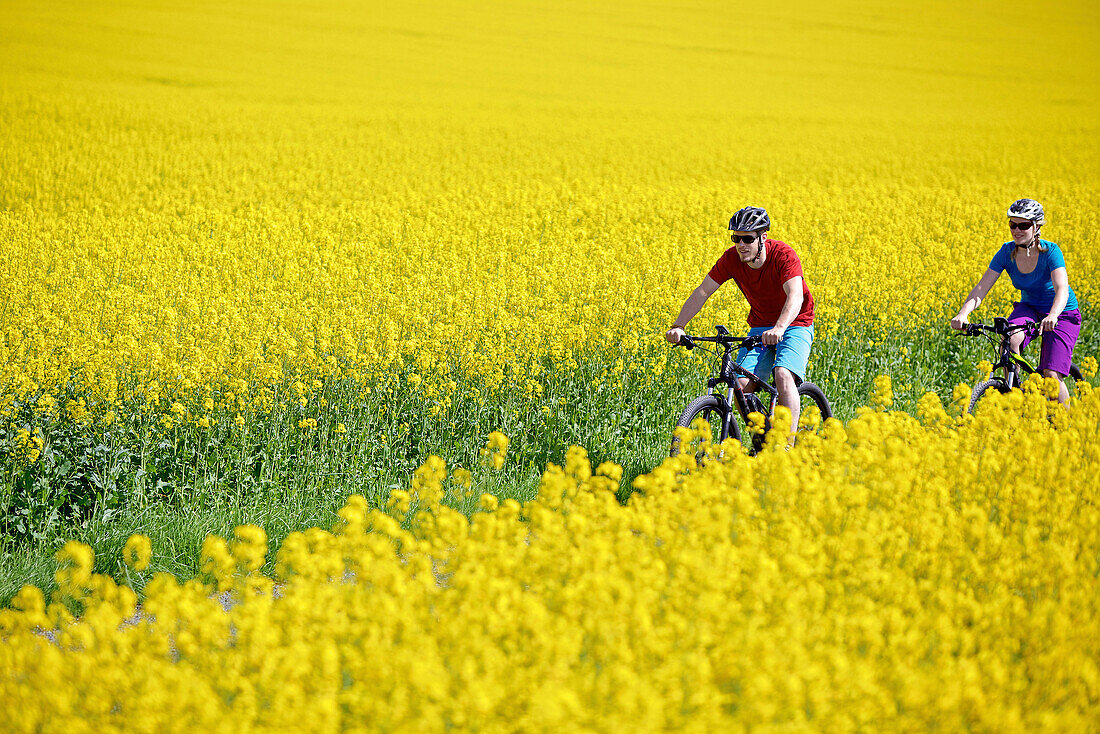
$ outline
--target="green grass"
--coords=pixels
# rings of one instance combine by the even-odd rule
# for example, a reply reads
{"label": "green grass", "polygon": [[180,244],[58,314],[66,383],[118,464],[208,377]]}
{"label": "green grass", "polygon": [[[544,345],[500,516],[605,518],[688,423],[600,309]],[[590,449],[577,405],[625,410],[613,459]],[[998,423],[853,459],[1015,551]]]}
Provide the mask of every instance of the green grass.
{"label": "green grass", "polygon": [[[331,526],[346,497],[357,492],[379,507],[394,487],[407,487],[413,471],[432,453],[475,472],[475,489],[524,501],[534,498],[546,463],[562,463],[570,445],[585,446],[594,465],[609,460],[624,466],[621,498],[628,496],[633,478],[651,470],[666,456],[671,430],[686,403],[705,390],[715,359],[701,352],[658,347],[647,357],[627,358],[621,373],[613,368],[620,353],[595,353],[568,371],[548,363],[541,394],[523,397],[511,390],[482,401],[472,396],[471,386],[459,384],[451,409],[434,418],[422,393],[382,380],[367,395],[351,380],[329,380],[305,409],[289,400],[266,416],[252,418],[242,431],[232,423],[233,414],[218,415],[214,428],[180,427],[159,434],[160,412],[131,411],[107,428],[90,429],[65,418],[33,419],[27,407],[2,429],[8,452],[0,456],[0,517],[6,518],[0,542],[0,602],[6,603],[24,582],[50,588],[54,569],[53,554],[68,538],[88,543],[96,551],[96,571],[124,579],[121,549],[131,533],[144,533],[153,540],[154,563],[144,578],[159,570],[190,578],[198,572],[200,542],[209,533],[228,535],[237,524],[254,523],[267,529],[273,547],[293,530]],[[809,377],[826,391],[837,417],[847,422],[868,399],[875,376],[892,376],[896,409],[911,411],[925,391],[937,391],[946,404],[956,383],[978,380],[977,362],[995,357],[983,341],[950,335],[945,323],[908,329],[842,325],[833,335],[817,333]],[[47,438],[42,457],[30,467],[22,466],[11,452],[13,431],[34,424]],[[478,454],[491,430],[501,430],[511,438],[508,462],[499,472],[481,466]],[[1087,317],[1075,355],[1100,355],[1100,332]],[[303,416],[317,420],[315,431],[297,427]],[[457,374],[435,378],[462,382]]]}

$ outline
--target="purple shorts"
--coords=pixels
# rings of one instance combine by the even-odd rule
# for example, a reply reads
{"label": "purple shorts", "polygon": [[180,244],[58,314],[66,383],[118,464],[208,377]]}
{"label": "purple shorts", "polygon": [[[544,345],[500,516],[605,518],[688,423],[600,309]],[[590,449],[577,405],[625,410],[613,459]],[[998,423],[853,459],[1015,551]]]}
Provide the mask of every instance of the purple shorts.
{"label": "purple shorts", "polygon": [[[1064,376],[1069,375],[1073,349],[1080,333],[1081,319],[1079,310],[1063,311],[1059,316],[1054,332],[1046,332],[1042,334],[1040,357],[1038,366],[1040,370],[1045,369],[1052,370]],[[1028,304],[1016,302],[1009,318],[1010,324],[1019,324],[1031,321],[1036,322],[1041,321],[1047,314]],[[1021,349],[1030,343],[1032,337],[1026,336],[1022,344]]]}

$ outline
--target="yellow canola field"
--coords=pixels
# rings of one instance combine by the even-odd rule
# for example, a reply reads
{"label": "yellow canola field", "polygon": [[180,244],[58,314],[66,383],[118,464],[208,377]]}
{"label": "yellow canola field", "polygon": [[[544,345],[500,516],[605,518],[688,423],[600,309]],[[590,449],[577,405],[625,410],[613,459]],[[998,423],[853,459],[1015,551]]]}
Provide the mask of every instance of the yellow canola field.
{"label": "yellow canola field", "polygon": [[[1031,383],[1027,392],[989,398],[976,418],[952,418],[933,393],[921,401],[920,418],[869,407],[845,427],[833,420],[788,452],[781,434],[755,459],[733,450],[698,471],[690,454],[671,459],[636,482],[639,492],[624,507],[615,500],[622,469],[608,462],[593,469],[583,449],[570,449],[564,467],[548,466],[536,500],[523,505],[486,494],[470,519],[440,503],[450,494],[470,492],[471,476],[432,457],[384,513],[353,495],[333,528],[292,533],[274,554],[274,576],[260,574],[269,546],[263,529],[241,525],[230,540],[210,535],[203,545],[203,577],[144,576],[153,549],[142,535],[131,538],[125,551],[131,581],[145,583],[140,609],[134,591],[92,571],[92,549],[72,541],[58,553],[57,590],[49,604],[37,588],[26,586],[0,615],[0,700],[10,702],[4,728],[15,732],[326,731],[754,731],[891,731],[1088,732],[1100,716],[1100,507],[1098,503],[1100,392],[1087,387],[1070,412],[1051,402]],[[881,380],[875,402],[888,404],[890,385]],[[998,449],[1028,438],[1017,454]]]}
{"label": "yellow canola field", "polygon": [[[74,381],[89,400],[118,398],[119,384],[145,386],[153,397],[194,387],[332,374],[335,364],[369,373],[427,369],[466,375],[491,386],[519,383],[551,360],[562,370],[571,352],[652,350],[684,298],[728,244],[724,225],[731,211],[750,202],[768,207],[774,235],[795,245],[818,303],[819,339],[848,323],[921,328],[955,309],[1007,233],[1003,211],[1018,196],[1038,197],[1050,213],[1044,235],[1063,245],[1073,287],[1086,305],[1098,298],[1098,18],[1089,2],[1042,2],[1011,13],[994,4],[822,2],[784,4],[572,2],[275,3],[40,2],[9,0],[0,14],[0,368],[0,403]],[[731,286],[700,317],[699,326],[743,323],[744,301]],[[1000,285],[990,314],[1003,308],[1012,294]]]}

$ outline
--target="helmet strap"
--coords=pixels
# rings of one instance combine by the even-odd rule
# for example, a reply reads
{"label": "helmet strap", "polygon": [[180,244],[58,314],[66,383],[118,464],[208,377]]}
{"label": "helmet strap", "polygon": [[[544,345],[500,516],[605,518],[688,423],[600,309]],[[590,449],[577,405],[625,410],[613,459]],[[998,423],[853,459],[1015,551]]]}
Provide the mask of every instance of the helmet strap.
{"label": "helmet strap", "polygon": [[762,233],[759,236],[758,248],[756,254],[750,262],[755,263],[759,260],[762,254],[764,243],[764,239]]}

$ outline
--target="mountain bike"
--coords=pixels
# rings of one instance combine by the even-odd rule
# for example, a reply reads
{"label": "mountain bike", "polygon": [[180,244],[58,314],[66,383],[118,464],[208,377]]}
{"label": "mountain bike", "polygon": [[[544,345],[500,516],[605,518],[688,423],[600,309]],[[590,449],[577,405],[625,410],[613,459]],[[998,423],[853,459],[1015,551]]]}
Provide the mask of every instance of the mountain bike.
{"label": "mountain bike", "polygon": [[[1029,322],[1013,325],[1004,317],[995,317],[992,325],[979,323],[965,324],[960,334],[966,336],[982,336],[999,352],[999,359],[992,369],[990,379],[983,381],[973,391],[968,409],[968,413],[973,413],[978,402],[991,388],[1001,393],[1007,393],[1015,388],[1019,388],[1026,376],[1039,371],[1037,367],[1024,356],[1013,351],[1010,344],[1013,333],[1021,332],[1033,338],[1039,334],[1040,326],[1039,322]],[[1083,379],[1082,373],[1076,364],[1071,363],[1069,377],[1074,381]],[[993,376],[999,371],[999,376]]]}
{"label": "mountain bike", "polygon": [[[771,426],[771,421],[778,394],[778,389],[746,369],[733,357],[734,350],[742,347],[749,351],[765,346],[760,336],[742,337],[732,335],[723,325],[716,326],[717,335],[712,337],[683,335],[678,345],[690,350],[703,343],[712,343],[722,348],[718,374],[707,381],[708,393],[699,396],[689,403],[678,420],[677,427],[693,427],[692,423],[701,418],[710,428],[712,443],[717,444],[731,438],[741,442],[742,434],[738,418],[747,426],[751,425],[749,415],[756,412],[763,417],[763,431],[754,428],[748,448],[750,455],[756,454],[763,447],[764,435]],[[813,383],[804,381],[798,387],[801,411],[798,430],[809,430],[832,415],[831,407],[823,391]],[[746,378],[755,389],[766,396],[766,405],[756,393],[742,389],[739,378]],[[679,455],[681,448],[681,437],[673,435],[669,456]],[[705,349],[718,356],[718,350]]]}

